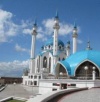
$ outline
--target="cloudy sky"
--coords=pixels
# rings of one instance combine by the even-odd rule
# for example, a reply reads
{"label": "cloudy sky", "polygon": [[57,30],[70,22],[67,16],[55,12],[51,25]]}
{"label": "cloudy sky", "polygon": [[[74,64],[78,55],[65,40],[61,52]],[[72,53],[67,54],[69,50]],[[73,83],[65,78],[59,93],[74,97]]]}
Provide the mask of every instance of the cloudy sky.
{"label": "cloudy sky", "polygon": [[78,37],[78,51],[83,50],[87,47],[87,42],[89,39],[91,43],[91,47],[95,50],[100,50],[100,45],[99,47],[100,39],[100,0],[0,0],[0,76],[21,76],[22,74],[23,69],[28,68],[29,64],[31,40],[31,30],[33,26],[34,21],[35,17],[37,19],[38,27],[38,32],[36,44],[36,55],[41,51],[41,47],[46,41],[52,37],[53,33],[53,27],[52,29],[54,17],[56,13],[56,9],[59,13],[60,24],[59,37],[65,44],[70,40],[72,45],[72,32],[74,21],[77,23],[79,36]]}

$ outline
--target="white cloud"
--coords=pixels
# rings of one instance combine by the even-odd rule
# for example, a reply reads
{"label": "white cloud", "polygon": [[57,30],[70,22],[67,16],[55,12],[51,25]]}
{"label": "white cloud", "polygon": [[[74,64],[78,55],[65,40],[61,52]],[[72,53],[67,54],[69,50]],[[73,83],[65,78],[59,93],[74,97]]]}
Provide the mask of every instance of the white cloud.
{"label": "white cloud", "polygon": [[16,44],[15,46],[15,50],[18,52],[29,52],[27,53],[31,52],[27,49],[21,47],[20,45]]}
{"label": "white cloud", "polygon": [[13,14],[10,12],[5,11],[1,9],[0,10],[0,42],[7,42],[9,37],[14,36],[17,34],[18,29],[18,25],[15,24],[12,20]]}
{"label": "white cloud", "polygon": [[73,27],[74,26],[70,24],[60,23],[59,35],[64,35],[72,33]]}
{"label": "white cloud", "polygon": [[29,68],[29,60],[23,61],[13,60],[15,61],[9,62],[0,62],[0,76],[19,76],[20,75],[21,76],[23,72],[23,69],[28,68]]}
{"label": "white cloud", "polygon": [[14,23],[13,19],[14,15],[10,12],[0,9],[0,42],[8,42],[9,41],[9,37],[10,38],[17,35],[21,33],[26,34],[31,34],[31,29],[29,28],[32,28],[33,22],[31,22],[28,20],[24,21],[23,19],[20,23],[21,24],[18,24]]}
{"label": "white cloud", "polygon": [[77,40],[78,44],[82,44],[83,42],[83,41],[79,39]]}
{"label": "white cloud", "polygon": [[[53,33],[53,29],[54,19],[53,18],[51,19],[43,20],[42,25],[43,23],[44,29],[44,34],[52,35],[51,34]],[[72,24],[68,24],[63,22],[60,23],[59,35],[63,35],[70,34],[71,33],[73,29],[73,25]]]}
{"label": "white cloud", "polygon": [[25,34],[31,34],[32,30],[27,28],[25,30],[24,28],[22,32]]}
{"label": "white cloud", "polygon": [[53,18],[51,19],[43,20],[42,24],[43,24],[45,31],[44,29],[44,34],[46,34],[51,35],[53,32],[53,26],[54,22]]}

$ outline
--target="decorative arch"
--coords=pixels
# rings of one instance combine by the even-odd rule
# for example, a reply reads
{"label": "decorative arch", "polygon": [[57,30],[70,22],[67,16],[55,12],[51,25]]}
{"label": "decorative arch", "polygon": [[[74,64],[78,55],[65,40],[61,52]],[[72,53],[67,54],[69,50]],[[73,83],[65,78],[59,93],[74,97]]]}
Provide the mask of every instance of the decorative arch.
{"label": "decorative arch", "polygon": [[43,68],[47,68],[47,58],[48,57],[44,56],[43,61]]}
{"label": "decorative arch", "polygon": [[59,77],[61,72],[64,74],[61,76],[67,77],[68,76],[68,72],[64,65],[58,62],[55,68],[55,71],[56,77]]}
{"label": "decorative arch", "polygon": [[85,77],[86,75],[86,70],[84,68],[86,65],[88,68],[87,73],[87,77],[91,79],[92,77],[93,66],[94,68],[95,66],[96,77],[99,77],[99,73],[100,71],[98,66],[93,62],[89,60],[86,60],[82,62],[76,67],[74,75],[77,77]]}

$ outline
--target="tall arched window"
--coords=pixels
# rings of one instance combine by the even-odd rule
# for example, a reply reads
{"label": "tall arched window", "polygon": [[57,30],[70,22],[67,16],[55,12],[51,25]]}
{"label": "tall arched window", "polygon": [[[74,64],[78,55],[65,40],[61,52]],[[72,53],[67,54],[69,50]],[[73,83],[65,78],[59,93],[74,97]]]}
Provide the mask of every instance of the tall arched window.
{"label": "tall arched window", "polygon": [[47,68],[47,60],[46,55],[43,59],[43,68]]}
{"label": "tall arched window", "polygon": [[49,59],[49,72],[50,74],[51,62],[51,56]]}

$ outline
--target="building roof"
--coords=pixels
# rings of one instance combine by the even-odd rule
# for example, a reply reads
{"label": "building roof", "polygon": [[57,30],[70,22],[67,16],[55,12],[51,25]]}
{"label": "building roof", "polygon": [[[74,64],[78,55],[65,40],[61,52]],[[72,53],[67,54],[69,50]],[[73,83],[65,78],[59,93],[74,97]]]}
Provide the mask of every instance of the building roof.
{"label": "building roof", "polygon": [[89,61],[93,63],[99,68],[100,68],[100,51],[88,50],[84,50],[86,51],[75,52],[77,53],[73,54],[67,58],[63,61],[59,61],[58,63],[62,64],[67,70],[69,74],[70,75],[74,75],[75,70],[81,63],[85,61]]}
{"label": "building roof", "polygon": [[[47,41],[43,46],[53,45],[53,39],[51,39]],[[62,45],[64,48],[64,43],[60,40],[58,38],[58,45]]]}

